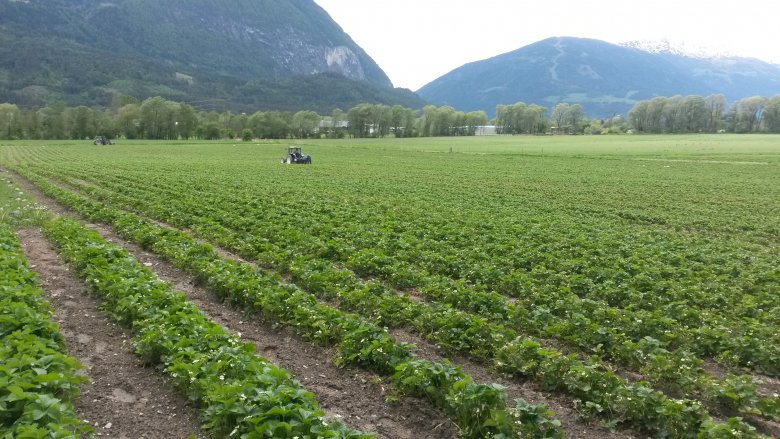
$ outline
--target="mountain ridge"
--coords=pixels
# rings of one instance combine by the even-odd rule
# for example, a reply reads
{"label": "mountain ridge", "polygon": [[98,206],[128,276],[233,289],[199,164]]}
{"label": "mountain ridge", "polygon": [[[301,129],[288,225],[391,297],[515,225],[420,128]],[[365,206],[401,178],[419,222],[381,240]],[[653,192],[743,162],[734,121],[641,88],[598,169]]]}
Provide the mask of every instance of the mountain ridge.
{"label": "mountain ridge", "polygon": [[436,105],[450,105],[461,111],[485,110],[492,115],[496,105],[522,102],[550,107],[562,102],[582,105],[589,117],[607,117],[617,114],[626,114],[635,102],[659,96],[724,94],[729,100],[755,95],[772,95],[780,91],[780,67],[751,58],[722,58],[718,60],[691,58],[669,53],[653,53],[592,39],[569,37],[552,37],[494,57],[466,64],[431,82],[416,91],[420,96]]}

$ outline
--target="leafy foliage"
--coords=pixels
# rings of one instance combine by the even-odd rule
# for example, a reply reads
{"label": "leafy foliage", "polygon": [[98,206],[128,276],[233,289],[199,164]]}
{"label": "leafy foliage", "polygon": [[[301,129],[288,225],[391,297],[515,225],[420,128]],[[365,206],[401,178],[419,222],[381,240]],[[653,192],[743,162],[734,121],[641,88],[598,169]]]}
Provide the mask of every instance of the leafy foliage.
{"label": "leafy foliage", "polygon": [[91,432],[91,427],[75,415],[73,404],[79,393],[79,386],[88,380],[78,372],[84,367],[67,354],[59,327],[50,320],[53,310],[43,297],[43,292],[36,284],[35,275],[28,267],[12,229],[4,223],[0,224],[0,437],[8,438],[25,437],[71,438]]}
{"label": "leafy foliage", "polygon": [[521,400],[517,400],[513,415],[517,423],[521,424],[521,430],[526,437],[536,439],[562,439],[565,437],[562,431],[560,421],[556,420],[552,418],[552,413],[546,406],[539,404],[529,404]]}

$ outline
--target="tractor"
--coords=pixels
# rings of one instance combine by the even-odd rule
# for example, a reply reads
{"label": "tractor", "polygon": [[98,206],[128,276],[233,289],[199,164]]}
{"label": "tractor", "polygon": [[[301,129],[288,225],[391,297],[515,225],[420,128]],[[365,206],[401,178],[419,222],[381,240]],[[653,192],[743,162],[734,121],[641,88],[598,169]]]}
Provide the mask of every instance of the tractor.
{"label": "tractor", "polygon": [[311,164],[312,160],[311,155],[303,154],[302,147],[298,146],[289,146],[287,156],[281,158],[281,164]]}

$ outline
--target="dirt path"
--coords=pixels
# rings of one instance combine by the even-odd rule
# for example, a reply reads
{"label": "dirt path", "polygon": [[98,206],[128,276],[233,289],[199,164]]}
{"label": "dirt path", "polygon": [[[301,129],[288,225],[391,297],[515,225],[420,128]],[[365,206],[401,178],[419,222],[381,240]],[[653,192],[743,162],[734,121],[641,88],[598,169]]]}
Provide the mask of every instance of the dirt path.
{"label": "dirt path", "polygon": [[76,279],[39,230],[29,228],[18,231],[22,248],[48,299],[56,311],[54,319],[60,326],[69,354],[75,357],[87,367],[85,373],[92,381],[81,387],[81,396],[75,408],[79,417],[88,421],[96,429],[96,435],[117,438],[184,438],[190,436],[205,438],[205,434],[201,431],[198,410],[181,397],[156,369],[145,367],[141,360],[133,354],[129,331],[120,327],[98,310],[99,301],[89,295],[85,285]]}

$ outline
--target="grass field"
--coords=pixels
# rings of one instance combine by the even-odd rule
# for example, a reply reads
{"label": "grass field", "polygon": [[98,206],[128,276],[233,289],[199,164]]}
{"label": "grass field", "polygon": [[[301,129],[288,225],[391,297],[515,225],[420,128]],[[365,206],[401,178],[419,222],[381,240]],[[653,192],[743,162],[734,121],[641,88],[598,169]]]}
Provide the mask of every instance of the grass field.
{"label": "grass field", "polygon": [[[679,136],[509,137],[306,141],[300,145],[314,158],[311,166],[280,165],[279,160],[291,142],[121,142],[113,146],[94,146],[85,142],[31,142],[0,145],[0,163],[41,184],[178,228],[256,263],[328,303],[382,327],[402,328],[454,355],[460,355],[565,397],[579,414],[634,431],[679,437],[700,433],[715,435],[716,423],[737,415],[749,424],[732,421],[731,431],[755,429],[777,435],[780,350],[780,138],[773,136],[690,135]],[[379,370],[393,370],[400,361],[364,354],[353,364]],[[308,337],[344,347],[349,339],[336,334]]]}

